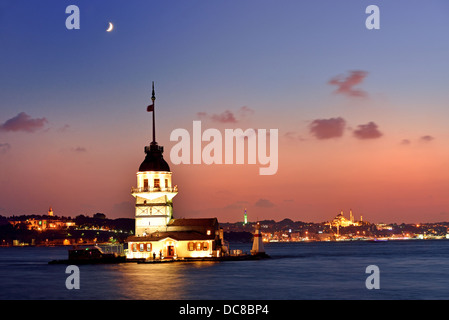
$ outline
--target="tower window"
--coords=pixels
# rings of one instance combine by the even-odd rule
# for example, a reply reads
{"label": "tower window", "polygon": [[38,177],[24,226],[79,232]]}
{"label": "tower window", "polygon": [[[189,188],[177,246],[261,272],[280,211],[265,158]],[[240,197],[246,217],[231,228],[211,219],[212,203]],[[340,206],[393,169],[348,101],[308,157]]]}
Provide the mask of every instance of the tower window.
{"label": "tower window", "polygon": [[143,187],[144,189],[148,189],[148,179],[144,179],[143,182]]}
{"label": "tower window", "polygon": [[160,179],[154,179],[154,187],[155,189],[159,189],[160,187]]}
{"label": "tower window", "polygon": [[165,188],[168,188],[169,187],[168,183],[168,179],[165,179]]}

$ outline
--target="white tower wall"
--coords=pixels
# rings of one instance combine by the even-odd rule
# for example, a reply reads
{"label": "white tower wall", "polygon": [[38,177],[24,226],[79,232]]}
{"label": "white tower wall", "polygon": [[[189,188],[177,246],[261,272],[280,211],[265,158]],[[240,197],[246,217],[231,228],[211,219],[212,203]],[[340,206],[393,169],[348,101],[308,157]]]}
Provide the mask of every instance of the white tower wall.
{"label": "white tower wall", "polygon": [[136,236],[143,236],[158,231],[164,231],[166,226],[173,216],[173,210],[172,199],[177,193],[177,187],[172,187],[171,172],[163,172],[147,171],[147,172],[137,172],[137,188],[132,188],[132,195],[136,198],[135,215],[135,227]]}

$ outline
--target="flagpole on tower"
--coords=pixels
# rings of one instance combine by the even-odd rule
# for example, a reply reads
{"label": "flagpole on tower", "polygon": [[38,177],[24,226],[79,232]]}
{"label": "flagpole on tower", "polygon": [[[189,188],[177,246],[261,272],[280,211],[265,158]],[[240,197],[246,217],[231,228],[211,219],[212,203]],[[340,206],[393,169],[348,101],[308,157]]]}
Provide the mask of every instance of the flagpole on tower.
{"label": "flagpole on tower", "polygon": [[152,118],[153,126],[153,140],[151,143],[151,145],[156,145],[155,132],[155,99],[156,101],[155,95],[154,84],[154,80],[152,83],[152,94],[151,101],[152,99],[152,104],[147,107],[147,111],[153,113],[153,120]]}
{"label": "flagpole on tower", "polygon": [[151,97],[153,109],[153,142],[151,143],[156,144],[155,133],[155,101],[156,97],[155,99],[154,80],[152,83],[152,97]]}

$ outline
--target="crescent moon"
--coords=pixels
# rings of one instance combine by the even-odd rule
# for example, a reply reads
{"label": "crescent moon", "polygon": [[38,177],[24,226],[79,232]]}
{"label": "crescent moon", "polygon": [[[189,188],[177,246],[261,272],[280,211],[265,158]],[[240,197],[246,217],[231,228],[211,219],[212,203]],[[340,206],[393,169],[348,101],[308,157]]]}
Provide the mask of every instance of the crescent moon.
{"label": "crescent moon", "polygon": [[113,30],[114,26],[110,21],[109,24],[107,31],[106,29],[107,32],[111,32]]}

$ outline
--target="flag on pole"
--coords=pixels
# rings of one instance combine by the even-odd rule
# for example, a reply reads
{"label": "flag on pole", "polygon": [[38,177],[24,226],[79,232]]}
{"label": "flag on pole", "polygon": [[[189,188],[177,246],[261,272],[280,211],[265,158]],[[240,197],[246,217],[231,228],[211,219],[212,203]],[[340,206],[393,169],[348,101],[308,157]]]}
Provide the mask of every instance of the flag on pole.
{"label": "flag on pole", "polygon": [[153,112],[154,110],[154,103],[152,104],[147,107],[147,112]]}

